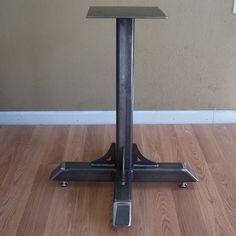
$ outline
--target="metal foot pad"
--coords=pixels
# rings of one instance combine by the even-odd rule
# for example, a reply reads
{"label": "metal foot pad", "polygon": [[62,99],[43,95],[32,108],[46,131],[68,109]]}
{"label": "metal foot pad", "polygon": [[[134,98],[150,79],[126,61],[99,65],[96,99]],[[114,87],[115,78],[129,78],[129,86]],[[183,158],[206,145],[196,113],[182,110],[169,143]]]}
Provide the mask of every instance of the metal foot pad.
{"label": "metal foot pad", "polygon": [[67,181],[62,181],[60,184],[61,187],[67,187],[69,184],[69,182]]}
{"label": "metal foot pad", "polygon": [[113,226],[116,227],[127,227],[131,226],[131,201],[115,201],[113,205]]}
{"label": "metal foot pad", "polygon": [[180,182],[179,185],[180,188],[187,188],[188,184],[185,182]]}

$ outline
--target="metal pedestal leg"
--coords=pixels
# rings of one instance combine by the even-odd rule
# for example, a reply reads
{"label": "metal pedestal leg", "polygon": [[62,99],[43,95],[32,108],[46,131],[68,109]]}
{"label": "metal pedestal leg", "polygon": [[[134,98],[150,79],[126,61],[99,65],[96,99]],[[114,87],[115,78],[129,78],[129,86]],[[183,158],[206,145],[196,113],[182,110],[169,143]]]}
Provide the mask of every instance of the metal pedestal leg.
{"label": "metal pedestal leg", "polygon": [[158,8],[119,7],[115,8],[109,7],[95,7],[91,10],[89,10],[88,17],[92,18],[95,17],[116,18],[116,112],[116,143],[113,143],[107,153],[101,158],[91,162],[65,162],[60,164],[51,174],[50,179],[62,182],[62,186],[67,186],[69,181],[93,181],[114,182],[113,225],[117,227],[125,227],[131,225],[131,202],[132,182],[174,182],[181,183],[179,187],[186,187],[186,182],[197,182],[198,178],[194,171],[184,163],[157,163],[149,160],[142,155],[138,149],[137,145],[133,143],[133,78],[134,56],[134,34],[135,18],[145,18],[149,17],[153,18],[162,19],[166,18],[165,14]]}

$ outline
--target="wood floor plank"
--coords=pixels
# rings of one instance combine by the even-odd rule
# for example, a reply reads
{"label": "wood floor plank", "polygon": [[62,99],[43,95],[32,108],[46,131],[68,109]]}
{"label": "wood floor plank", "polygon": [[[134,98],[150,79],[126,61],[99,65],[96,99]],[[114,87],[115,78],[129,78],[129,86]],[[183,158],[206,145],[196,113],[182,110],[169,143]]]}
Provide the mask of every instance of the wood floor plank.
{"label": "wood floor plank", "polygon": [[160,141],[158,133],[158,130],[157,130],[155,125],[149,125],[145,126],[141,126],[139,127],[141,135],[139,143],[140,143],[140,148],[139,148],[142,154],[147,158],[154,161],[159,162],[161,159],[162,155],[160,145]]}
{"label": "wood floor plank", "polygon": [[179,148],[178,141],[174,127],[171,125],[159,125],[161,126],[156,126],[157,131],[158,130],[160,138],[160,148],[162,152],[162,154],[161,161],[168,162],[183,162]]}
{"label": "wood floor plank", "polygon": [[236,175],[235,171],[231,168],[230,164],[226,162],[226,163],[209,164],[209,168],[213,177],[219,193],[221,197],[225,210],[226,208],[226,213],[231,224],[235,231],[236,231],[236,184]]}
{"label": "wood floor plank", "polygon": [[226,162],[224,161],[230,162],[231,165],[235,168],[236,168],[236,144],[235,146],[236,140],[236,126],[232,125],[213,125],[212,124],[211,129],[216,139],[217,143],[221,150],[223,155],[222,156],[222,162]]}
{"label": "wood floor plank", "polygon": [[52,165],[40,165],[36,174],[32,188],[20,222],[16,234],[18,236],[26,235],[29,236],[39,236],[43,235],[48,218],[50,208],[55,188],[54,184],[48,181],[48,177],[52,168]]}
{"label": "wood floor plank", "polygon": [[191,125],[185,125],[183,126],[175,126],[175,128],[181,149],[181,153],[185,161],[189,163],[192,167],[198,170],[200,166],[203,171],[199,171],[200,175],[200,182],[194,185],[193,184],[194,191],[192,199],[198,203],[198,206],[201,211],[201,218],[205,222],[205,226],[209,235],[235,235],[236,233],[230,222],[223,203],[208,166]]}
{"label": "wood floor plank", "polygon": [[84,147],[84,151],[83,156],[84,160],[88,161],[92,161],[101,157],[105,154],[107,150],[105,149],[104,144],[105,139],[104,128],[103,126],[99,126],[95,125],[93,126],[88,126],[87,130],[86,141]]}
{"label": "wood floor plank", "polygon": [[[110,235],[105,232],[113,231],[111,227],[111,219],[113,196],[113,184],[109,183],[75,183],[74,186],[77,190],[77,199],[73,214],[72,220],[71,221],[69,235],[96,235],[95,232],[98,234],[101,230],[101,234]],[[104,145],[105,139],[105,134],[104,132],[105,126],[88,126],[86,130],[85,139],[84,144],[81,150],[81,161],[91,161],[99,158],[106,153],[108,146]]]}
{"label": "wood floor plank", "polygon": [[205,158],[208,163],[220,163],[224,160],[223,155],[223,154],[217,143],[211,128],[211,126],[207,125],[196,125],[198,126],[193,126],[193,129]]}
{"label": "wood floor plank", "polygon": [[233,136],[231,131],[231,127],[228,125],[214,125],[210,127],[214,137],[216,143],[222,154],[221,159],[222,159],[221,163],[212,163],[208,165],[219,193],[220,194],[229,219],[234,229],[236,229],[236,200],[235,202],[236,196],[236,173],[234,168],[236,161],[235,162],[236,152],[236,147]]}
{"label": "wood floor plank", "polygon": [[[208,235],[207,227],[203,219],[200,209],[198,205],[198,201],[192,199],[195,198],[195,192],[193,188],[195,188],[198,186],[189,185],[188,189],[180,189],[176,183],[171,183],[169,187],[172,191],[174,205],[174,209],[176,210],[178,219],[181,232],[181,235],[187,235],[185,236],[192,235]],[[184,132],[179,133],[179,136],[177,136],[174,126],[170,125],[157,126],[160,134],[162,154],[163,154],[162,160],[166,161],[177,162],[182,162],[187,160],[183,155],[181,146],[179,143],[179,139],[185,138]],[[195,168],[199,173],[200,168]],[[198,183],[195,184],[198,185]]]}
{"label": "wood floor plank", "polygon": [[22,215],[30,193],[31,188],[33,184],[35,176],[39,167],[40,162],[48,141],[48,128],[47,130],[40,127],[36,127],[32,135],[31,141],[23,153],[19,152],[15,153],[14,161],[9,167],[3,182],[1,186],[0,197],[0,235],[9,236],[15,235],[16,231]]}
{"label": "wood floor plank", "polygon": [[[143,192],[144,196],[140,199],[140,202],[145,201],[144,199],[149,199],[145,203],[145,208],[141,211],[138,209],[134,209],[135,214],[143,214],[144,211],[147,218],[148,217],[147,223],[153,227],[147,226],[146,229],[147,232],[147,227],[150,235],[181,235],[178,220],[175,206],[173,196],[171,190],[173,186],[169,183],[147,183],[141,185]],[[136,136],[140,135],[140,149],[144,150],[146,157],[156,161],[163,160],[162,156],[163,154],[160,140],[161,138],[156,126],[152,125],[146,126],[140,126],[140,134],[135,134]],[[148,187],[143,187],[146,185]],[[136,190],[134,188],[134,193]],[[139,183],[136,184],[139,185]]]}
{"label": "wood floor plank", "polygon": [[112,225],[112,215],[113,193],[113,184],[109,183],[79,183],[75,186],[77,189],[77,199],[70,227],[70,235],[76,236],[77,235],[113,235],[115,234],[114,230],[111,225]]}
{"label": "wood floor plank", "polygon": [[42,164],[56,164],[60,163],[63,159],[65,150],[65,146],[67,142],[67,140],[69,133],[69,126],[67,125],[62,125],[58,126],[48,126],[49,130],[50,128],[49,140],[45,154],[42,160]]}
{"label": "wood floor plank", "polygon": [[65,161],[82,161],[84,158],[83,153],[85,142],[86,142],[87,126],[78,125],[78,126],[72,125],[74,126],[70,126],[69,129],[67,139],[65,144],[64,145],[65,150],[63,154],[62,160]]}
{"label": "wood floor plank", "polygon": [[75,185],[71,184],[72,185],[68,186],[66,190],[58,185],[55,186],[55,191],[54,191],[52,199],[51,204],[47,210],[48,210],[48,214],[45,229],[43,235],[47,236],[50,235],[58,235],[56,236],[63,235],[70,235],[70,227],[77,200],[77,189]]}
{"label": "wood floor plank", "polygon": [[27,147],[31,138],[34,128],[35,127],[29,126],[24,126],[15,128],[7,126],[3,126],[0,131],[0,141],[1,145],[0,152],[0,187],[2,183],[3,182],[7,172],[11,165],[15,164],[14,163],[24,151]]}

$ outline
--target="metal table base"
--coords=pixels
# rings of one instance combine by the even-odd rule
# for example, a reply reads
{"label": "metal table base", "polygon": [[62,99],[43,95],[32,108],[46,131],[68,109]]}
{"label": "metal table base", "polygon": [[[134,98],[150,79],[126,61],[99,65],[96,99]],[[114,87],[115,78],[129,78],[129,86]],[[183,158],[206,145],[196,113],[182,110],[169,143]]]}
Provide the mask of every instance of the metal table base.
{"label": "metal table base", "polygon": [[63,187],[67,186],[69,181],[81,181],[114,182],[113,226],[118,227],[124,227],[131,226],[131,202],[132,182],[175,182],[180,183],[180,187],[186,187],[188,182],[197,182],[198,178],[195,172],[188,166],[184,163],[157,163],[149,160],[141,154],[136,144],[133,143],[133,79],[134,57],[134,38],[135,18],[149,18],[164,19],[168,17],[157,7],[91,7],[88,12],[87,18],[116,18],[116,143],[113,143],[107,153],[101,158],[91,162],[65,162],[60,164],[51,174],[50,179],[61,182]]}

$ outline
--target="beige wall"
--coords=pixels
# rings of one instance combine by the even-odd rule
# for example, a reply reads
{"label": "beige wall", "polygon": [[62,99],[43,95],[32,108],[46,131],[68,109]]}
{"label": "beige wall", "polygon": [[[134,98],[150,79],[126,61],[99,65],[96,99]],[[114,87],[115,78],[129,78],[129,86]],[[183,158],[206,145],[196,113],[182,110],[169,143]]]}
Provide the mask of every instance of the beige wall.
{"label": "beige wall", "polygon": [[232,14],[232,0],[209,0],[199,1],[195,0],[119,1],[58,0],[0,0],[0,110],[89,110],[114,109],[115,105],[115,20],[94,20],[84,18],[90,5],[120,5],[159,6],[169,16],[169,20],[136,20],[135,92],[135,109],[236,109],[236,15]]}

